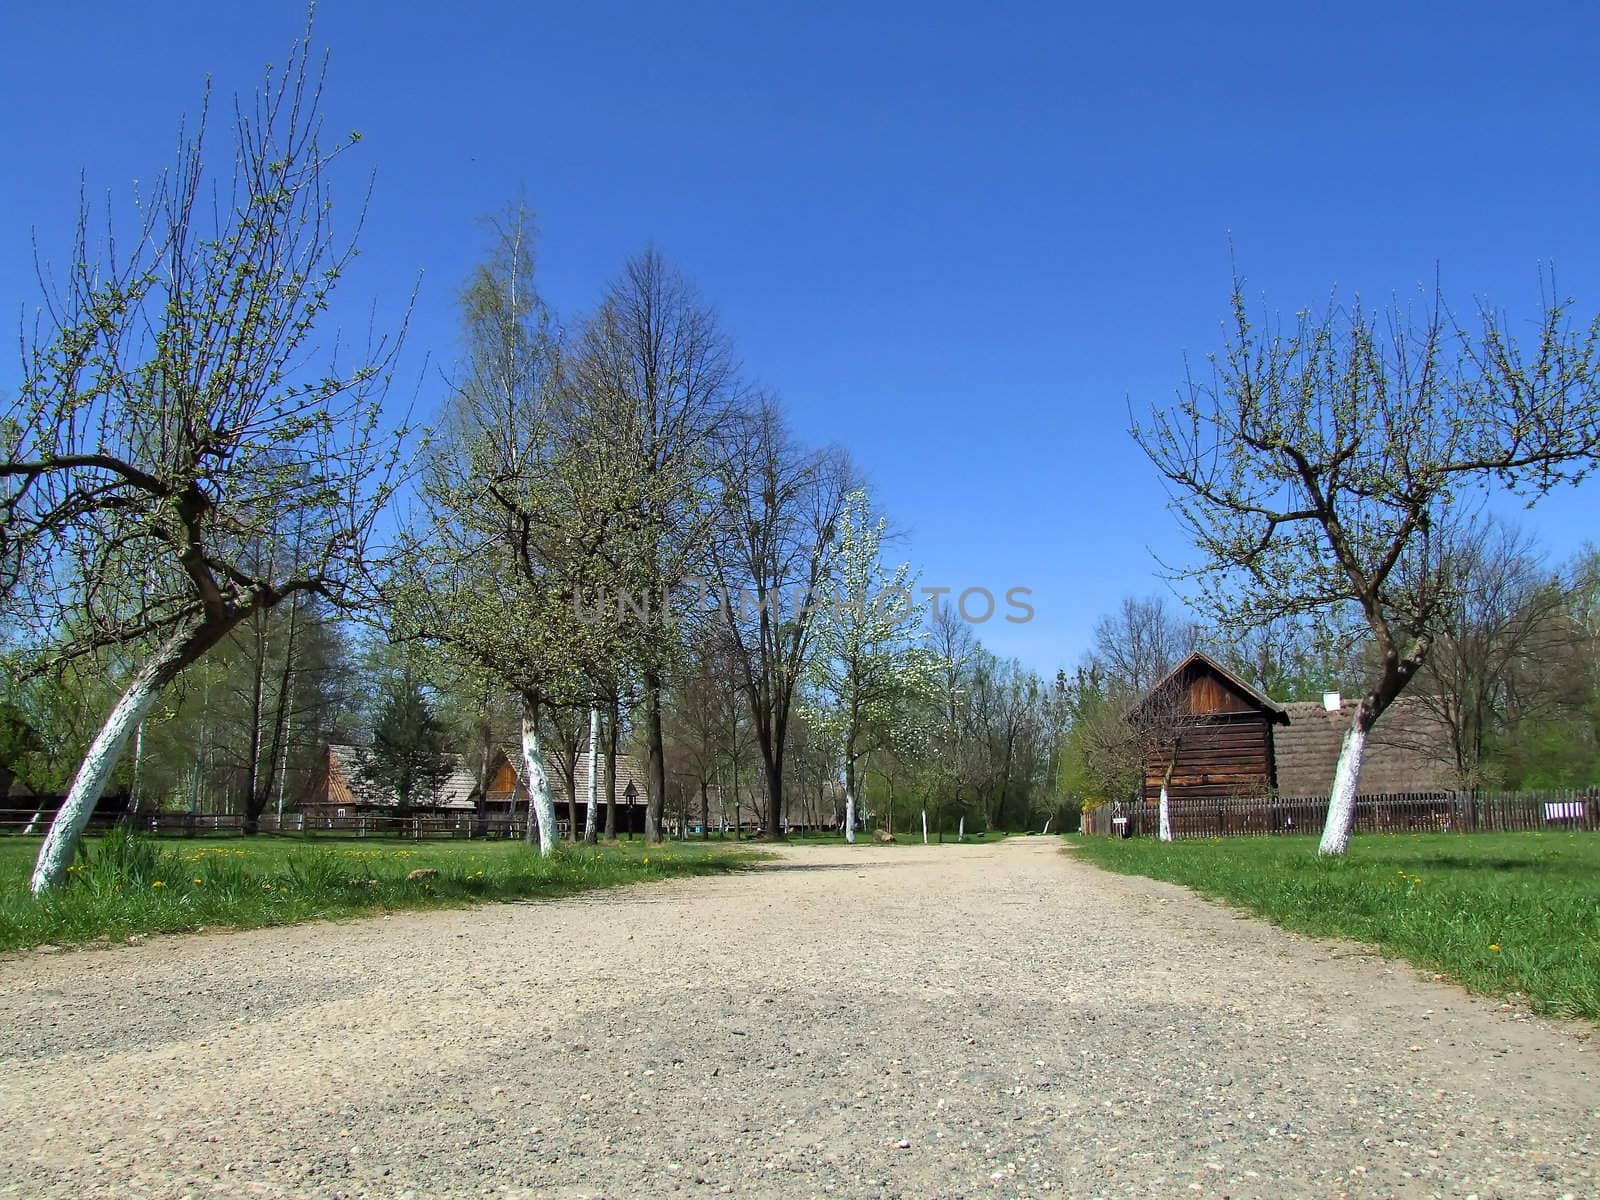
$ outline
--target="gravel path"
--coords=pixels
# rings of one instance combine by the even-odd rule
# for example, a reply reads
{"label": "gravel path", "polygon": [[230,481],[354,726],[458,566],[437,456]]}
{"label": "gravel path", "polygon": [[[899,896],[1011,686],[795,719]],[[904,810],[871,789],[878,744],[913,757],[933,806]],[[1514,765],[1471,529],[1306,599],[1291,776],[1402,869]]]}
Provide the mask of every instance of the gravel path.
{"label": "gravel path", "polygon": [[647,885],[571,899],[244,933],[152,939],[141,946],[0,960],[0,1195],[112,1197],[244,1196],[859,1197],[1282,1195],[1592,1197],[1600,1164],[1600,1074],[1587,1029],[1526,1018],[1352,946],[1295,937],[1161,883],[1100,873],[1036,837],[991,846],[792,848],[757,873]]}

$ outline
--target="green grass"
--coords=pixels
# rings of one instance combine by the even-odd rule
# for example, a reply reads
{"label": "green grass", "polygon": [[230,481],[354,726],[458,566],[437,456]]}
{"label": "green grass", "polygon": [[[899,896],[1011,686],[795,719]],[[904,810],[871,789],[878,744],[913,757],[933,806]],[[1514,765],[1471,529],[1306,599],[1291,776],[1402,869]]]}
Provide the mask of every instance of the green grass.
{"label": "green grass", "polygon": [[[372,838],[158,840],[114,835],[84,841],[67,886],[36,901],[27,887],[40,839],[0,838],[0,950],[204,928],[249,928],[397,910],[457,906],[490,901],[553,897],[641,880],[733,872],[761,855],[750,849],[677,843],[658,847],[635,841],[590,848],[565,846],[547,860],[517,842],[412,842]],[[436,869],[437,877],[407,882],[406,875],[418,869]]]}
{"label": "green grass", "polygon": [[1163,844],[1154,839],[1069,838],[1077,856],[1109,870],[1167,880],[1242,907],[1287,928],[1314,935],[1346,937],[1370,943],[1486,995],[1521,993],[1541,1012],[1600,1021],[1600,835],[1579,833],[1527,833],[1523,834],[1366,836],[1353,838],[1345,860],[1320,860],[1313,838],[1248,838]]}

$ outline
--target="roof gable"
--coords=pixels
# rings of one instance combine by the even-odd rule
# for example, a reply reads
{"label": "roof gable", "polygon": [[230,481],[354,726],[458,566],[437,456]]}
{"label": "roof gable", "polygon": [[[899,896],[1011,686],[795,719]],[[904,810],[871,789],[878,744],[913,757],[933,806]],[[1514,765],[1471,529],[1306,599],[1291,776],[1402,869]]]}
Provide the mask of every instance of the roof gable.
{"label": "roof gable", "polygon": [[[1158,697],[1180,687],[1189,691],[1188,712],[1198,718],[1228,712],[1261,712],[1274,724],[1288,720],[1285,706],[1275,701],[1203,652],[1197,650],[1190,653],[1129,710],[1127,719],[1134,722],[1147,712]],[[1208,688],[1202,681],[1211,681]]]}
{"label": "roof gable", "polygon": [[[617,795],[619,801],[623,799],[630,784],[634,786],[636,795],[641,802],[648,795],[647,772],[645,765],[638,757],[619,751],[616,759]],[[526,794],[526,764],[519,745],[508,743],[498,748],[489,773],[491,780],[499,771],[502,764],[509,765],[515,779],[518,798]],[[586,746],[576,757],[573,783],[579,800],[586,801],[590,774],[590,752]],[[551,755],[546,754],[546,767],[553,798],[561,804],[567,800],[567,788],[562,769],[557,766]],[[602,803],[606,798],[605,775],[605,755],[602,751],[597,792]]]}

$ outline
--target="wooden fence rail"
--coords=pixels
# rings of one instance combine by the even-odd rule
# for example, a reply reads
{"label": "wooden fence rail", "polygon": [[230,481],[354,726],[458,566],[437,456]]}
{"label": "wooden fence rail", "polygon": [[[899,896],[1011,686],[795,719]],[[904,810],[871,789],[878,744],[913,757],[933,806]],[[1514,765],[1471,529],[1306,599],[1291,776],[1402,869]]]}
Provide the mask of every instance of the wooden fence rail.
{"label": "wooden fence rail", "polygon": [[[1600,831],[1600,788],[1517,792],[1476,790],[1365,795],[1358,799],[1354,827],[1360,833],[1448,832],[1462,833],[1569,830]],[[1174,800],[1169,807],[1173,838],[1206,838],[1320,833],[1325,822],[1329,797],[1281,797],[1267,796],[1198,801]],[[1158,836],[1159,816],[1155,804],[1104,805],[1083,815],[1082,833],[1098,836]]]}
{"label": "wooden fence rail", "polygon": [[[341,817],[285,813],[280,821],[276,814],[262,814],[257,831],[266,835],[355,837],[382,836],[417,838],[514,838],[523,836],[526,824],[525,813],[510,817],[504,814],[490,815],[481,823],[470,810],[457,813],[422,813],[401,817],[384,814],[358,814]],[[101,811],[92,816],[86,831],[100,834],[119,824],[155,836],[237,836],[243,833],[243,818],[236,814],[200,814],[172,813],[134,814]],[[44,834],[54,814],[33,809],[0,810],[0,834]],[[567,822],[558,820],[558,832],[565,837]]]}

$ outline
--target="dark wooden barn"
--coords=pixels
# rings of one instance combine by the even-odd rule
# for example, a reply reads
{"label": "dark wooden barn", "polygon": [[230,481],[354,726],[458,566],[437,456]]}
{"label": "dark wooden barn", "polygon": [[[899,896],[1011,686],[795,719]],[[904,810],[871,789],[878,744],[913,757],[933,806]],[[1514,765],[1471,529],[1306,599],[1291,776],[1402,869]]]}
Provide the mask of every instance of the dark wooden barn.
{"label": "dark wooden barn", "polygon": [[1284,705],[1277,703],[1198,650],[1187,657],[1128,712],[1127,719],[1140,741],[1144,760],[1144,799],[1156,804],[1165,781],[1170,802],[1204,801],[1267,793],[1276,783],[1273,728],[1289,721]]}

